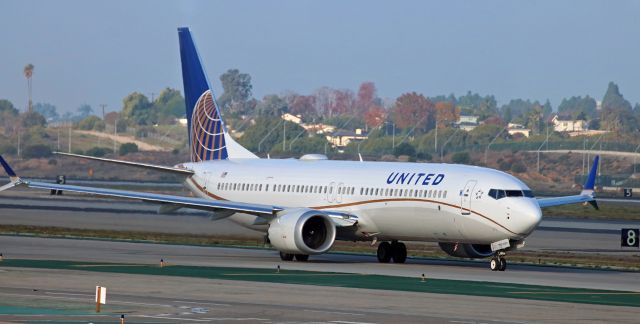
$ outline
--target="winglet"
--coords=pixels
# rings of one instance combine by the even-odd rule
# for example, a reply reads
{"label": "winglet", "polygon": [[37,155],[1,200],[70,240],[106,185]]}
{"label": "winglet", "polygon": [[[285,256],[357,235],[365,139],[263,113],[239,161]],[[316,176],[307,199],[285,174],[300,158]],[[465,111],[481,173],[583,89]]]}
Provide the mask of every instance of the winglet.
{"label": "winglet", "polygon": [[597,174],[597,171],[599,163],[599,157],[600,156],[596,155],[592,166],[587,179],[584,185],[582,190],[581,195],[587,195],[593,198],[587,202],[592,205],[596,210],[599,210],[599,207],[595,198],[594,192],[595,188],[595,182]]}
{"label": "winglet", "polygon": [[14,182],[18,180],[18,178],[16,174],[9,165],[0,154],[0,163],[9,177],[10,177],[11,181]]}
{"label": "winglet", "polygon": [[589,190],[593,191],[595,187],[595,183],[597,172],[599,161],[599,156],[595,156],[594,161],[587,179],[583,187],[583,190]]}
{"label": "winglet", "polygon": [[5,171],[9,177],[11,182],[5,185],[1,186],[0,187],[0,192],[7,190],[16,186],[22,183],[21,180],[16,174],[3,157],[0,154],[0,163]]}

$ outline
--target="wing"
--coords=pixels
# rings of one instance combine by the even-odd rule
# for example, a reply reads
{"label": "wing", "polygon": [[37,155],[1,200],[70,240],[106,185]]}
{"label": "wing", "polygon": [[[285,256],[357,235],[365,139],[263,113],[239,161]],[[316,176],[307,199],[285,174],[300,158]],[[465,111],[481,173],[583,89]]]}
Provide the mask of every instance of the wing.
{"label": "wing", "polygon": [[[24,186],[35,189],[56,190],[88,194],[105,197],[110,197],[130,199],[160,204],[160,212],[167,212],[174,211],[181,208],[187,208],[215,212],[214,219],[219,219],[227,217],[235,213],[242,213],[249,214],[261,217],[262,221],[266,224],[278,215],[276,214],[286,208],[277,206],[262,204],[247,203],[180,196],[158,194],[132,191],[98,188],[24,180],[17,176],[5,160],[0,155],[0,165],[5,169],[6,173],[10,176],[11,182],[0,187],[0,192],[18,186]],[[358,224],[358,217],[347,213],[335,212],[322,212],[329,216],[337,227],[346,227]]]}
{"label": "wing", "polygon": [[578,203],[590,203],[594,208],[598,209],[598,206],[595,197],[594,193],[595,181],[596,178],[599,160],[599,156],[596,156],[587,179],[583,187],[582,191],[579,195],[565,196],[560,197],[538,198],[538,203],[541,208]]}
{"label": "wing", "polygon": [[142,163],[120,160],[103,158],[76,154],[60,152],[54,152],[54,154],[65,156],[80,158],[99,161],[104,162],[117,164],[146,169],[149,169],[157,171],[187,176],[193,175],[194,172],[190,170],[173,167],[164,166]]}

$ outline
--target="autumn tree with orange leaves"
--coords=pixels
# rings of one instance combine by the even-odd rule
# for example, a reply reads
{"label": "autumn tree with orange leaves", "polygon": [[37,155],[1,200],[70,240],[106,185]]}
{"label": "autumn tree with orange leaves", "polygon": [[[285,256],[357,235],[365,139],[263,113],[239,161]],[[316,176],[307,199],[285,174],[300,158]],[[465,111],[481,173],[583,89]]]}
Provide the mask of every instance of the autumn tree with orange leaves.
{"label": "autumn tree with orange leaves", "polygon": [[435,104],[436,116],[436,123],[439,128],[444,128],[448,125],[450,125],[458,120],[460,113],[460,109],[454,106],[453,103],[445,101],[440,101]]}
{"label": "autumn tree with orange leaves", "polygon": [[380,126],[384,123],[386,112],[384,108],[377,105],[373,105],[375,106],[370,107],[368,111],[366,112],[364,117],[366,125],[370,128],[375,128]]}
{"label": "autumn tree with orange leaves", "polygon": [[393,111],[393,119],[397,127],[405,129],[411,129],[415,127],[416,130],[428,131],[428,130],[433,128],[435,121],[435,107],[433,103],[423,95],[415,92],[406,93],[397,98]]}

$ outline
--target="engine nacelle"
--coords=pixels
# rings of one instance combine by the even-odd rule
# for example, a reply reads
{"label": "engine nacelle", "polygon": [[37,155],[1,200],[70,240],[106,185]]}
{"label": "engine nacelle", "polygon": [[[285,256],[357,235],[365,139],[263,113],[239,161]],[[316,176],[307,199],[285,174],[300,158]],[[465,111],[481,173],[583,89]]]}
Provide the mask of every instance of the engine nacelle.
{"label": "engine nacelle", "polygon": [[451,256],[463,258],[484,258],[492,256],[495,253],[491,250],[491,246],[487,244],[466,244],[458,243],[456,248],[456,243],[446,243],[440,242],[439,245],[442,250],[446,253]]}
{"label": "engine nacelle", "polygon": [[278,213],[278,216],[269,223],[268,236],[270,242],[273,247],[282,252],[296,254],[308,254],[306,255],[321,254],[327,252],[334,243],[336,235],[336,228],[330,216],[320,211],[303,208],[296,209],[288,209]]}

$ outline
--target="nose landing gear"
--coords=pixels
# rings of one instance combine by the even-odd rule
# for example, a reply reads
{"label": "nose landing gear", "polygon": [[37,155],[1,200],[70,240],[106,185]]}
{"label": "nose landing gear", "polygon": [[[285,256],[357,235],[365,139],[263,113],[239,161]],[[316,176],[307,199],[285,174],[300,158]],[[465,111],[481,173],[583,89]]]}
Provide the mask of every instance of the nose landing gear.
{"label": "nose landing gear", "polygon": [[505,271],[507,266],[507,262],[505,257],[506,253],[501,251],[500,252],[496,252],[496,254],[491,258],[490,263],[490,267],[492,271]]}

